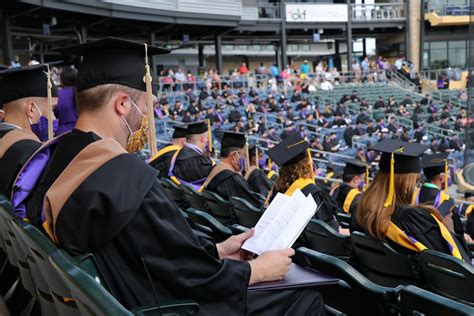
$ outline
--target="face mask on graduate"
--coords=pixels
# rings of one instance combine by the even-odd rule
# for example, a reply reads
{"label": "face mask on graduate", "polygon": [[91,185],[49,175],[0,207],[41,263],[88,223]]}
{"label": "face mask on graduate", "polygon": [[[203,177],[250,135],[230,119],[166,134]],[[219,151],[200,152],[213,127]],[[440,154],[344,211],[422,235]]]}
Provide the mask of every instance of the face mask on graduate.
{"label": "face mask on graduate", "polygon": [[365,184],[365,180],[361,180],[358,185],[358,190],[361,191],[364,189],[366,182]]}
{"label": "face mask on graduate", "polygon": [[265,159],[266,158],[260,158],[259,160],[258,158],[258,163],[260,168],[263,168],[264,167],[266,162]]}
{"label": "face mask on graduate", "polygon": [[[31,127],[33,133],[43,142],[48,140],[48,119],[44,116],[42,114],[38,107],[34,102],[33,104],[40,115],[40,117],[37,123],[32,123],[31,118],[28,117]],[[53,120],[53,135],[56,134],[59,125],[59,121],[57,119]]]}
{"label": "face mask on graduate", "polygon": [[239,172],[242,172],[244,170],[246,163],[246,162],[245,158],[241,157],[238,160]]}
{"label": "face mask on graduate", "polygon": [[123,115],[122,118],[126,125],[130,133],[127,142],[126,148],[127,152],[131,153],[135,153],[140,150],[144,149],[147,143],[148,124],[148,120],[146,115],[144,115],[134,101],[129,98],[130,101],[136,110],[140,113],[142,117],[141,121],[141,125],[139,129],[133,132],[130,125],[127,121]]}

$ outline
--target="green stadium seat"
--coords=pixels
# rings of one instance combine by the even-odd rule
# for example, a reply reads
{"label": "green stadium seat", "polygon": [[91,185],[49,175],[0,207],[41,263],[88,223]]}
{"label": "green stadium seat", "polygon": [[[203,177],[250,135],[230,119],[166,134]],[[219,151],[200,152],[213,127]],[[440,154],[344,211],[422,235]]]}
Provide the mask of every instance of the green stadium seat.
{"label": "green stadium seat", "polygon": [[426,250],[421,253],[419,258],[421,269],[426,279],[430,289],[439,294],[462,302],[474,306],[474,293],[472,290],[474,282],[474,267],[470,264],[456,258],[450,255],[431,250]]}
{"label": "green stadium seat", "polygon": [[398,310],[398,294],[402,286],[392,288],[378,285],[370,281],[346,262],[335,257],[324,254],[304,247],[300,247],[296,251],[293,261],[297,264],[311,268],[323,273],[329,274],[341,279],[339,286],[320,290],[322,294],[326,304],[348,315],[396,315],[396,310]]}
{"label": "green stadium seat", "polygon": [[403,254],[399,253],[386,242],[380,241],[370,237],[360,232],[353,232],[351,235],[351,242],[354,253],[354,259],[357,269],[363,273],[367,278],[376,283],[385,286],[393,287],[399,285],[413,284],[416,285],[423,285],[424,281],[421,275],[418,263],[418,254]]}
{"label": "green stadium seat", "polygon": [[432,316],[463,316],[474,315],[474,308],[472,307],[452,300],[422,289],[414,286],[409,285],[403,288],[400,292],[400,296],[401,316],[427,315]]}
{"label": "green stadium seat", "polygon": [[232,236],[232,229],[228,228],[218,221],[218,220],[208,213],[203,211],[192,208],[188,208],[186,211],[190,219],[194,224],[194,228],[209,235],[214,238],[217,242],[223,241]]}
{"label": "green stadium seat", "polygon": [[183,189],[172,181],[169,179],[165,178],[161,180],[161,182],[162,186],[167,194],[171,199],[175,201],[175,202],[181,209],[185,209],[189,207],[189,203],[186,200]]}
{"label": "green stadium seat", "polygon": [[185,300],[179,300],[174,302],[164,303],[160,303],[159,307],[151,307],[137,308],[130,311],[124,307],[94,278],[76,265],[70,256],[62,250],[58,250],[50,255],[49,260],[52,266],[57,272],[64,283],[69,287],[73,297],[79,307],[82,315],[112,315],[116,316],[135,315],[190,315],[197,314],[199,310],[199,305],[191,301]]}
{"label": "green stadium seat", "polygon": [[195,189],[186,185],[182,185],[181,188],[184,193],[184,196],[190,207],[200,210],[208,210],[208,207],[206,203],[206,200],[201,192],[196,191]]}
{"label": "green stadium seat", "polygon": [[225,200],[217,194],[213,192],[204,190],[203,195],[206,200],[208,207],[209,212],[219,221],[223,224],[227,226],[233,224],[234,220],[232,216],[231,206],[229,202]]}
{"label": "green stadium seat", "polygon": [[236,222],[241,225],[248,227],[254,227],[260,218],[263,213],[262,210],[255,207],[247,201],[239,197],[230,197],[229,201],[231,205],[233,214],[234,214]]}
{"label": "green stadium seat", "polygon": [[350,259],[352,251],[350,241],[350,236],[346,236],[338,233],[331,227],[323,221],[313,219],[308,224],[303,232],[304,243],[308,248],[322,253],[331,255],[343,260],[347,261]]}
{"label": "green stadium seat", "polygon": [[339,223],[340,224],[342,228],[349,228],[349,227],[351,220],[351,215],[346,213],[336,213],[336,218]]}

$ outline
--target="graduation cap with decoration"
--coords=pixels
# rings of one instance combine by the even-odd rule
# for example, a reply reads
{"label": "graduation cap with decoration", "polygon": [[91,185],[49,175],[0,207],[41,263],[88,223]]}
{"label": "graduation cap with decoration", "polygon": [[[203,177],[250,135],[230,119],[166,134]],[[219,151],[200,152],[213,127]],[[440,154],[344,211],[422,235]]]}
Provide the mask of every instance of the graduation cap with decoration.
{"label": "graduation cap with decoration", "polygon": [[358,159],[350,158],[346,158],[342,160],[347,163],[346,164],[343,170],[343,174],[346,175],[359,175],[364,174],[365,176],[365,184],[368,185],[369,181],[369,171],[370,165]]}
{"label": "graduation cap with decoration", "polygon": [[24,98],[31,97],[40,97],[47,98],[48,109],[46,117],[48,118],[48,138],[50,139],[54,137],[53,128],[53,114],[52,97],[57,97],[57,89],[51,78],[50,66],[57,65],[63,62],[53,62],[55,63],[43,64],[8,69],[0,72],[0,103],[2,106],[7,103]]}
{"label": "graduation cap with decoration", "polygon": [[187,134],[187,126],[188,125],[175,123],[173,126],[174,130],[172,135],[172,139],[185,138]]}
{"label": "graduation cap with decoration", "polygon": [[380,171],[385,172],[390,174],[389,192],[385,202],[384,207],[388,207],[393,203],[395,182],[394,184],[394,174],[420,173],[421,169],[421,161],[420,156],[427,150],[429,146],[415,143],[411,143],[394,140],[383,140],[372,147],[371,149],[382,153],[379,164]]}
{"label": "graduation cap with decoration", "polygon": [[149,45],[112,37],[102,39],[87,43],[54,49],[56,51],[66,54],[74,55],[83,57],[82,62],[79,67],[75,85],[76,91],[80,92],[93,87],[106,84],[117,84],[122,85],[142,91],[147,92],[147,116],[149,124],[148,142],[150,147],[151,155],[155,156],[157,151],[156,142],[156,134],[154,121],[152,77],[148,57],[155,55],[169,53],[170,51],[166,49]]}
{"label": "graduation cap with decoration", "polygon": [[445,185],[445,190],[447,190],[449,173],[448,160],[449,153],[441,153],[435,154],[430,155],[426,154],[422,156],[422,164],[423,172],[428,179],[429,179],[439,174],[445,173],[446,178]]}
{"label": "graduation cap with decoration", "polygon": [[287,138],[267,152],[271,159],[279,166],[289,163],[305,154],[308,155],[311,169],[311,178],[314,179],[314,172],[312,160],[309,143],[301,137],[300,133],[291,133]]}

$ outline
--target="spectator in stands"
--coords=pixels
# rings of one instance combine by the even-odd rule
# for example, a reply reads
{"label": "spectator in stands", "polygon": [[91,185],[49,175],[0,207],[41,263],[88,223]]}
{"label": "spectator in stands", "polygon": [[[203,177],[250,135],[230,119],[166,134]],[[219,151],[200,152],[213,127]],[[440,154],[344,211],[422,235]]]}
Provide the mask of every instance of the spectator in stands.
{"label": "spectator in stands", "polygon": [[64,67],[61,69],[60,78],[61,88],[58,92],[58,99],[57,104],[54,109],[54,116],[59,120],[59,125],[57,130],[54,136],[58,136],[66,132],[70,131],[75,127],[78,115],[75,99],[75,92],[74,85],[76,80],[77,70],[71,67]]}
{"label": "spectator in stands", "polygon": [[311,72],[311,68],[310,65],[309,65],[307,60],[304,60],[303,64],[301,66],[300,71],[301,73],[306,75],[310,73]]}
{"label": "spectator in stands", "polygon": [[356,129],[355,127],[354,135],[358,136],[362,136],[366,133],[364,129],[363,124],[362,122],[357,122]]}
{"label": "spectator in stands", "polygon": [[363,80],[367,80],[368,79],[369,69],[369,62],[368,57],[365,57],[361,63],[362,74],[363,76]]}
{"label": "spectator in stands", "polygon": [[241,75],[245,75],[249,72],[249,68],[248,70],[247,66],[245,62],[243,63],[242,63],[239,69],[239,74]]}
{"label": "spectator in stands", "polygon": [[434,114],[433,112],[429,118],[428,116],[427,123],[430,124],[431,124],[438,121],[439,120],[438,117],[437,113],[435,111]]}
{"label": "spectator in stands", "polygon": [[366,98],[362,98],[361,103],[360,101],[360,105],[361,109],[365,109],[366,110],[370,108],[370,105],[367,99]]}
{"label": "spectator in stands", "polygon": [[172,111],[179,116],[183,116],[185,111],[183,104],[178,100],[176,100],[175,105]]}
{"label": "spectator in stands", "polygon": [[389,123],[387,127],[387,128],[390,132],[395,133],[400,129],[400,126],[397,121],[396,117],[392,116],[390,119]]}
{"label": "spectator in stands", "polygon": [[357,83],[361,82],[361,77],[362,71],[361,73],[361,68],[358,62],[354,59],[352,62],[352,71],[354,72],[355,82]]}
{"label": "spectator in stands", "polygon": [[405,117],[409,117],[410,116],[410,112],[406,109],[404,105],[401,104],[398,109],[397,111],[397,115]]}
{"label": "spectator in stands", "polygon": [[396,70],[400,72],[401,71],[403,66],[404,58],[403,56],[399,56],[396,60],[394,65]]}
{"label": "spectator in stands", "polygon": [[357,94],[357,91],[355,90],[353,90],[351,95],[350,98],[351,102],[360,102],[360,100]]}
{"label": "spectator in stands", "polygon": [[361,108],[359,114],[356,119],[356,123],[365,123],[369,121],[370,121],[370,119],[368,115],[367,115],[365,110]]}
{"label": "spectator in stands", "polygon": [[353,139],[352,139],[355,134],[355,128],[353,124],[349,124],[347,128],[345,130],[343,134],[343,138],[345,142],[348,147],[352,148]]}
{"label": "spectator in stands", "polygon": [[408,129],[405,125],[403,128],[402,126],[402,131],[401,131],[399,139],[404,142],[409,142],[411,139],[408,133]]}
{"label": "spectator in stands", "polygon": [[370,121],[367,121],[367,125],[366,132],[367,133],[369,137],[372,137],[376,132],[377,134],[377,130],[373,125],[373,124],[372,120],[368,120]]}
{"label": "spectator in stands", "polygon": [[429,94],[427,94],[420,100],[420,104],[423,105],[428,105],[430,101],[430,99]]}
{"label": "spectator in stands", "polygon": [[408,93],[401,102],[400,104],[404,106],[411,106],[413,103],[413,101],[410,95]]}
{"label": "spectator in stands", "polygon": [[279,71],[278,67],[276,63],[274,63],[269,69],[269,74],[273,77],[275,78],[278,77],[279,73]]}
{"label": "spectator in stands", "polygon": [[461,151],[464,149],[464,145],[462,141],[457,134],[452,136],[449,142],[449,148],[455,151]]}
{"label": "spectator in stands", "polygon": [[186,90],[189,89],[195,90],[196,78],[189,70],[186,75],[185,85],[184,85]]}
{"label": "spectator in stands", "polygon": [[374,109],[378,109],[383,108],[385,107],[385,103],[384,103],[382,95],[381,97],[380,95],[374,105]]}
{"label": "spectator in stands", "polygon": [[257,66],[256,73],[258,75],[266,75],[267,73],[267,69],[262,61],[258,67]]}
{"label": "spectator in stands", "polygon": [[333,87],[331,83],[324,78],[323,77],[320,87],[320,89],[324,91],[328,91],[333,90]]}
{"label": "spectator in stands", "polygon": [[[386,240],[398,250],[406,252],[420,252],[427,248],[442,252],[470,262],[470,257],[459,244],[442,222],[438,212],[432,207],[421,205],[412,205],[414,189],[420,177],[421,166],[420,155],[426,150],[427,146],[396,141],[386,141],[376,145],[375,148],[383,153],[379,164],[380,170],[362,196],[357,209],[356,218],[363,231],[373,237],[380,240]],[[398,149],[404,148],[403,153]],[[394,165],[390,164],[394,158]]]}

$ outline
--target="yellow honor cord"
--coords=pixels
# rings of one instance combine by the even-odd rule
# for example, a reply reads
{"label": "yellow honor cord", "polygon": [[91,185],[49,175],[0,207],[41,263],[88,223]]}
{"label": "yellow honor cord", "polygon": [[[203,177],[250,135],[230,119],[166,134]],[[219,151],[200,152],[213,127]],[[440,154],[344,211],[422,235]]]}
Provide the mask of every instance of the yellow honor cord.
{"label": "yellow honor cord", "polygon": [[152,86],[152,80],[150,68],[148,61],[147,49],[147,45],[148,44],[144,43],[145,47],[145,73],[146,95],[147,95],[146,102],[147,107],[148,129],[148,141],[151,157],[156,156],[157,152],[156,133],[155,124],[153,103]]}
{"label": "yellow honor cord", "polygon": [[444,189],[446,193],[448,190],[448,185],[449,173],[449,169],[447,159],[445,162],[445,178]]}
{"label": "yellow honor cord", "polygon": [[52,95],[52,87],[51,74],[50,69],[48,64],[46,64],[47,70],[47,105],[48,107],[47,111],[48,125],[48,139],[52,139],[54,137],[53,124],[53,120]]}
{"label": "yellow honor cord", "polygon": [[313,162],[310,150],[308,147],[307,152],[309,160],[310,168],[310,175],[312,180],[316,179],[315,178],[315,176],[313,166]]}

